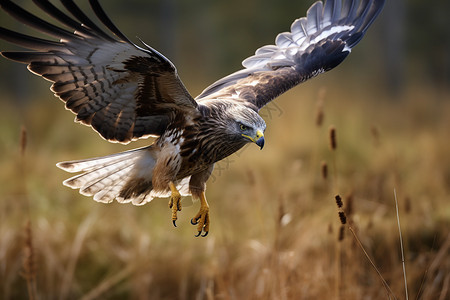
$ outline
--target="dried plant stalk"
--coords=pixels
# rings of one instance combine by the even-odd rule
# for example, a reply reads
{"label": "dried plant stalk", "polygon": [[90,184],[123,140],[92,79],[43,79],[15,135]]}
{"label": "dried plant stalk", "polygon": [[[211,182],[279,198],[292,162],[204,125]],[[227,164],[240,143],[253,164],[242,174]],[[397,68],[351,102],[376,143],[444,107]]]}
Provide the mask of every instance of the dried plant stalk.
{"label": "dried plant stalk", "polygon": [[35,257],[32,239],[32,234],[31,223],[32,222],[28,221],[25,227],[25,239],[24,252],[23,265],[22,263],[23,270],[21,274],[25,279],[27,283],[28,296],[30,300],[37,299],[36,294],[37,296],[36,277],[36,268]]}
{"label": "dried plant stalk", "polygon": [[377,273],[382,283],[388,294],[389,294],[395,299],[397,299],[394,294],[390,287],[375,264],[372,260],[362,244],[356,233],[350,224],[348,227],[352,234],[359,247],[363,252],[366,258]]}
{"label": "dried plant stalk", "polygon": [[407,300],[409,299],[408,294],[407,280],[406,273],[405,261],[403,243],[402,238],[402,234],[400,224],[399,216],[398,203],[397,198],[396,191],[394,188],[394,197],[396,209],[397,222],[398,226],[399,234],[400,245],[401,253],[402,264],[404,280],[405,289],[406,299]]}
{"label": "dried plant stalk", "polygon": [[25,126],[23,125],[22,124],[20,135],[20,153],[22,157],[24,156],[27,144],[27,131]]}
{"label": "dried plant stalk", "polygon": [[324,104],[324,99],[326,94],[326,90],[325,88],[321,88],[319,91],[318,96],[317,108],[315,121],[316,125],[316,126],[320,128],[323,124],[324,118],[324,108],[323,110]]}

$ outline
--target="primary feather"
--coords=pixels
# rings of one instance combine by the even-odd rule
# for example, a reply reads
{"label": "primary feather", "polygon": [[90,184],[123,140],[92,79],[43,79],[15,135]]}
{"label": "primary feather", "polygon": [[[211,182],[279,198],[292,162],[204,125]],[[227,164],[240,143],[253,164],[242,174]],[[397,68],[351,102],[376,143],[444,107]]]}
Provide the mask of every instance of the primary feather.
{"label": "primary feather", "polygon": [[339,0],[327,0],[324,5],[320,0],[313,4],[307,12],[307,16],[296,20],[292,23],[290,32],[280,33],[275,40],[275,45],[266,45],[256,50],[255,54],[242,62],[244,69],[240,70],[217,81],[205,89],[196,99],[200,103],[204,100],[217,98],[224,99],[230,98],[239,99],[243,102],[250,103],[258,110],[284,92],[302,82],[334,68],[344,60],[353,48],[361,39],[369,27],[381,11],[385,0],[350,0],[343,2]]}
{"label": "primary feather", "polygon": [[[173,110],[178,109],[182,110],[195,109],[196,103],[189,94],[177,74],[175,67],[168,59],[152,48],[142,48],[131,42],[114,26],[96,0],[90,0],[91,5],[99,20],[113,32],[117,38],[112,37],[103,31],[81,11],[73,1],[61,1],[66,8],[76,19],[70,17],[45,0],[35,0],[36,4],[52,17],[62,24],[71,28],[73,33],[45,21],[28,12],[9,0],[1,0],[0,4],[2,9],[21,22],[59,40],[54,41],[28,36],[0,27],[0,38],[35,51],[27,52],[1,52],[4,57],[27,64],[29,70],[53,82],[52,89],[56,96],[66,103],[66,108],[77,114],[76,121],[91,126],[104,138],[112,142],[128,143],[133,140],[151,135],[161,135],[173,117]],[[171,88],[170,92],[165,88],[168,84]]]}

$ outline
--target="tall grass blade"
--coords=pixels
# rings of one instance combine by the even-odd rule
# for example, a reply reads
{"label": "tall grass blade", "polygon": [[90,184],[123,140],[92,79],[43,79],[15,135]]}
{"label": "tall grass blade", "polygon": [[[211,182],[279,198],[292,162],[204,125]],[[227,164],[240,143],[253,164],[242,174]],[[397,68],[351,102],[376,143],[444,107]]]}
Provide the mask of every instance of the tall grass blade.
{"label": "tall grass blade", "polygon": [[396,210],[396,214],[398,227],[400,243],[401,252],[401,256],[403,272],[405,289],[405,299],[407,300],[409,299],[408,294],[407,280],[405,263],[404,252],[402,237],[402,233],[400,223],[399,217],[398,202],[395,187],[394,190],[394,195]]}

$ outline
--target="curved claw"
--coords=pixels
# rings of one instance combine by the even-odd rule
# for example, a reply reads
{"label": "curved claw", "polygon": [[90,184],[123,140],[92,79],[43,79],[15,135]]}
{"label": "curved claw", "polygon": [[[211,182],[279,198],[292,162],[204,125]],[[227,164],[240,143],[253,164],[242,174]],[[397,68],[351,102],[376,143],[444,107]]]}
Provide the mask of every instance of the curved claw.
{"label": "curved claw", "polygon": [[177,227],[176,222],[176,220],[171,221],[173,222],[174,227]]}
{"label": "curved claw", "polygon": [[195,236],[198,237],[200,236],[205,237],[208,235],[210,225],[209,208],[208,204],[207,202],[203,191],[199,196],[201,204],[198,212],[191,220],[191,224],[197,226],[197,230],[198,234]]}

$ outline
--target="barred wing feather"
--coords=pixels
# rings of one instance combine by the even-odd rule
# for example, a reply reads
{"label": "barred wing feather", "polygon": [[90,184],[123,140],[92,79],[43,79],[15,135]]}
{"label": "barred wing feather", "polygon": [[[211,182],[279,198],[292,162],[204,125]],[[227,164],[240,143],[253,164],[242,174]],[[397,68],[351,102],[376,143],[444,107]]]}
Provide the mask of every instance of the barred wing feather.
{"label": "barred wing feather", "polygon": [[90,0],[91,7],[99,19],[116,37],[108,35],[86,16],[72,0],[62,0],[63,4],[72,17],[57,8],[47,0],[34,0],[35,4],[57,21],[72,31],[61,28],[37,17],[8,0],[1,0],[0,4],[3,10],[19,21],[59,41],[54,41],[29,36],[0,27],[0,38],[33,51],[1,52],[4,57],[27,64],[29,70],[54,83],[50,89],[65,103],[67,109],[76,114],[76,121],[92,127],[104,138],[113,142],[127,143],[133,140],[151,135],[161,135],[179,110],[185,113],[195,113],[197,104],[189,94],[181,81],[173,64],[161,54],[145,44],[141,47],[134,44],[121,33],[109,19],[96,0]]}
{"label": "barred wing feather", "polygon": [[196,99],[199,102],[215,99],[230,99],[243,102],[257,111],[269,102],[284,92],[302,82],[319,74],[332,69],[341,63],[363,36],[383,7],[385,0],[327,0],[324,4],[320,1],[314,3],[307,12],[307,16],[294,21],[289,32],[280,33],[276,38],[275,45],[266,45],[256,50],[255,55],[243,60],[243,69],[221,79],[205,89]]}

